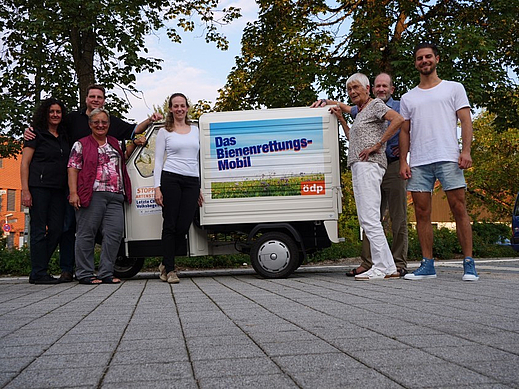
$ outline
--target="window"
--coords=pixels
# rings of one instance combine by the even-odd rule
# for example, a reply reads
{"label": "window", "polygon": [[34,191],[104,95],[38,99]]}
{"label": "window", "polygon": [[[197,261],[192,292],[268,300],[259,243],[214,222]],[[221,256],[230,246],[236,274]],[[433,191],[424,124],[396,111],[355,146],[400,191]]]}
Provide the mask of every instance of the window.
{"label": "window", "polygon": [[3,168],[3,160],[4,159],[0,158],[0,168]]}
{"label": "window", "polygon": [[7,192],[7,211],[15,211],[16,197],[16,190],[12,189],[8,189]]}
{"label": "window", "polygon": [[139,153],[135,160],[135,165],[139,173],[144,177],[149,177],[153,176],[153,172],[155,160],[155,154],[154,156],[155,148],[155,142],[159,129],[158,127],[155,127],[152,134],[148,138],[148,145],[144,147],[140,148]]}

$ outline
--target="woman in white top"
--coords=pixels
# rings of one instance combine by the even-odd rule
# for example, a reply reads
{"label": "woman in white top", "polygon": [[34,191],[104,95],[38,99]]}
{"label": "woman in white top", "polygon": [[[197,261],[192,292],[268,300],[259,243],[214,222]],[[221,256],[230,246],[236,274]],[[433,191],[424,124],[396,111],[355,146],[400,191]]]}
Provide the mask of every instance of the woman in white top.
{"label": "woman in white top", "polygon": [[163,261],[159,267],[160,279],[169,283],[178,283],[179,279],[175,271],[175,252],[184,252],[186,247],[186,235],[193,220],[197,207],[203,200],[200,190],[198,157],[199,153],[199,131],[197,127],[190,124],[187,114],[189,106],[186,96],[180,93],[174,93],[169,100],[169,111],[166,118],[165,128],[160,129],[156,139],[154,178],[155,194],[155,201],[162,209],[163,220],[162,239]]}

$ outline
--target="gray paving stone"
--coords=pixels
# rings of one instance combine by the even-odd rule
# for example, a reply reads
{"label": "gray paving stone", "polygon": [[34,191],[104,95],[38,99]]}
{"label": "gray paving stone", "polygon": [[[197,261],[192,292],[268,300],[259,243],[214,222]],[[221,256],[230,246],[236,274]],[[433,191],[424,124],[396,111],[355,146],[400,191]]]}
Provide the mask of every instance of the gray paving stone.
{"label": "gray paving stone", "polygon": [[9,358],[5,357],[0,357],[0,372],[4,373],[7,372],[18,372],[30,364],[36,357],[28,356],[26,357],[13,357]]}
{"label": "gray paving stone", "polygon": [[165,382],[169,380],[189,380],[193,379],[192,369],[189,362],[171,362],[169,363],[151,363],[143,364],[121,365],[112,365],[108,368],[108,372],[104,378],[103,383],[114,383],[123,386],[123,384],[127,382],[144,381],[163,381]]}
{"label": "gray paving stone", "polygon": [[470,363],[470,368],[480,373],[493,378],[499,382],[505,383],[519,387],[519,371],[517,361],[503,360],[496,361],[480,362],[481,361]]}
{"label": "gray paving stone", "polygon": [[165,349],[146,349],[126,351],[121,351],[117,350],[111,362],[112,365],[123,364],[143,364],[158,363],[177,362],[188,361],[187,351],[183,348],[169,348]]}
{"label": "gray paving stone", "polygon": [[122,389],[120,388],[129,389],[198,389],[197,382],[193,379],[166,379],[166,380],[161,377],[157,377],[156,380],[143,381],[125,382],[121,383],[117,382],[109,383],[105,383],[100,387],[103,389]]}
{"label": "gray paving stone", "polygon": [[102,367],[107,365],[110,359],[112,354],[107,352],[103,353],[96,352],[98,353],[83,353],[79,358],[77,354],[45,354],[35,359],[27,368],[27,370],[35,370],[56,369],[65,368],[69,369],[76,368]]}
{"label": "gray paving stone", "polygon": [[439,363],[435,364],[423,364],[417,365],[415,369],[409,368],[409,366],[400,365],[392,366],[382,366],[376,369],[406,387],[422,388],[425,387],[437,387],[463,385],[467,386],[482,384],[496,383],[496,380],[482,374],[477,373],[462,367],[449,363]]}
{"label": "gray paving stone", "polygon": [[265,356],[264,352],[257,346],[251,342],[248,344],[239,344],[229,343],[227,344],[209,347],[204,346],[198,347],[189,347],[190,356],[192,361],[222,359],[245,358],[252,358],[256,357],[260,358]]}
{"label": "gray paving stone", "polygon": [[11,357],[9,358],[18,357],[30,357],[37,356],[43,353],[50,346],[48,345],[37,344],[29,346],[28,345],[20,346],[0,346],[0,355],[3,357]]}
{"label": "gray paving stone", "polygon": [[439,347],[423,348],[422,350],[426,352],[437,356],[446,360],[462,364],[473,362],[484,362],[501,361],[514,363],[519,367],[519,355],[504,351],[491,347],[479,345],[473,345],[475,346],[452,347]]}
{"label": "gray paving stone", "polygon": [[507,272],[484,271],[478,283],[462,283],[460,265],[438,266],[438,279],[431,282],[411,282],[400,280],[377,283],[360,283],[345,277],[342,270],[299,272],[287,279],[267,280],[254,275],[219,271],[207,277],[195,277],[189,273],[182,274],[181,283],[172,287],[157,279],[157,274],[127,281],[119,286],[87,287],[72,285],[36,288],[23,280],[0,281],[0,387],[121,388],[233,388],[262,387],[334,388],[518,388],[519,336],[519,291],[517,287],[519,261],[506,262]]}
{"label": "gray paving stone", "polygon": [[421,364],[435,364],[445,362],[445,361],[435,356],[418,349],[408,348],[395,349],[387,348],[386,349],[354,351],[350,351],[349,355],[360,361],[368,366],[375,368],[386,366],[408,366],[410,370],[420,367]]}
{"label": "gray paving stone", "polygon": [[279,374],[283,372],[269,359],[266,356],[261,358],[222,359],[207,361],[193,361],[193,367],[196,379],[233,376],[243,376],[269,374]]}
{"label": "gray paving stone", "polygon": [[334,369],[329,369],[318,374],[314,372],[294,372],[293,377],[300,387],[304,388],[333,389],[353,389],[364,388],[391,389],[402,388],[404,387],[381,374],[375,371],[365,368],[358,368],[354,370]]}
{"label": "gray paving stone", "polygon": [[19,388],[56,388],[82,386],[86,386],[95,387],[103,375],[104,368],[101,366],[97,368],[79,368],[69,369],[65,368],[57,369],[35,370],[25,370],[17,376],[5,387],[6,389]]}
{"label": "gray paving stone", "polygon": [[107,352],[112,352],[116,349],[118,342],[95,342],[75,343],[71,343],[57,342],[45,351],[45,355],[56,354],[77,354]]}
{"label": "gray paving stone", "polygon": [[271,374],[269,375],[241,376],[210,378],[202,378],[198,380],[200,389],[263,389],[267,388],[286,389],[293,389],[300,388],[288,376],[281,374]]}
{"label": "gray paving stone", "polygon": [[261,346],[269,356],[286,356],[293,355],[314,354],[333,353],[338,351],[337,348],[323,341],[315,340],[310,341],[301,341],[283,342],[275,343],[277,342],[262,343]]}
{"label": "gray paving stone", "polygon": [[328,371],[341,370],[349,371],[364,367],[361,363],[350,357],[340,352],[334,352],[336,353],[320,354],[311,354],[288,356],[273,357],[273,360],[285,371],[291,374],[294,374],[298,372],[313,372],[318,375]]}

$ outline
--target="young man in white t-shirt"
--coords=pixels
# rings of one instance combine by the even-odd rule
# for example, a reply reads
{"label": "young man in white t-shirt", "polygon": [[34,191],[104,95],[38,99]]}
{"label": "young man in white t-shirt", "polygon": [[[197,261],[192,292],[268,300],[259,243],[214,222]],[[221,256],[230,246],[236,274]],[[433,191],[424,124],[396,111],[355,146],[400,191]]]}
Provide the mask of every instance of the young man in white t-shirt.
{"label": "young man in white t-shirt", "polygon": [[[465,191],[466,185],[462,170],[472,167],[471,155],[472,125],[469,102],[462,84],[456,82],[442,80],[438,77],[436,67],[439,61],[438,51],[435,45],[430,43],[420,43],[414,50],[415,67],[420,73],[420,84],[402,96],[400,113],[405,120],[400,133],[400,174],[403,179],[408,180],[407,190],[412,193],[417,223],[417,230],[423,257],[421,265],[416,271],[405,275],[405,279],[416,280],[436,277],[433,255],[433,231],[431,221],[432,190],[437,179],[441,182],[456,222],[457,233],[464,256],[464,274],[462,279],[466,281],[476,281],[478,277],[472,257],[472,230],[465,202]],[[461,123],[462,149],[460,153],[457,135],[457,127],[458,119]],[[409,164],[407,160],[407,152],[410,152]]]}

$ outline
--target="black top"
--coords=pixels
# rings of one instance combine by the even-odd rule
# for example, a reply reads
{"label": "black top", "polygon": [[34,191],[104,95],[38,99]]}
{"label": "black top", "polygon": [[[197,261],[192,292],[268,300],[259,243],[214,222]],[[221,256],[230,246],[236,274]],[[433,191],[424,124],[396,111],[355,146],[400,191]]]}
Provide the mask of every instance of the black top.
{"label": "black top", "polygon": [[[66,127],[70,142],[71,145],[80,139],[91,134],[91,130],[89,126],[88,117],[86,113],[86,108],[81,111],[75,111],[71,112],[65,117],[64,124]],[[128,123],[110,114],[110,124],[108,134],[120,140],[126,139],[130,139],[136,125]]]}
{"label": "black top", "polygon": [[24,147],[30,147],[35,150],[29,168],[29,176],[28,181],[29,187],[39,187],[54,188],[58,189],[67,187],[67,166],[70,150],[68,139],[66,135],[60,132],[57,138],[47,130],[45,131],[34,129],[36,135],[35,139],[24,142]]}

